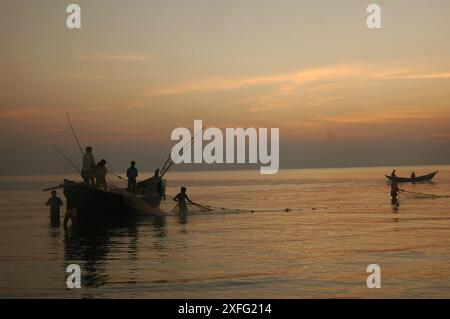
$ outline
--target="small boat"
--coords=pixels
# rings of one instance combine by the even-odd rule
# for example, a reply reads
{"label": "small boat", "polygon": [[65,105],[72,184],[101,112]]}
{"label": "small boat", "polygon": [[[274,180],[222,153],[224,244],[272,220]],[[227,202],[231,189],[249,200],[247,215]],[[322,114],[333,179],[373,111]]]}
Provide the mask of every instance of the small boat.
{"label": "small boat", "polygon": [[[421,176],[417,176],[414,178],[408,177],[410,178],[404,177],[396,177],[397,182],[401,183],[405,183],[409,182],[411,183],[420,182],[424,182],[431,181],[438,172],[439,171],[435,171],[435,172],[425,175]],[[387,179],[391,181],[392,179],[392,177],[388,175],[385,175]]]}
{"label": "small boat", "polygon": [[163,181],[158,177],[152,177],[151,179],[140,183],[135,193],[130,192],[125,189],[119,189],[105,190],[96,186],[80,182],[65,180],[62,185],[64,194],[67,200],[67,209],[76,208],[78,216],[78,221],[82,223],[89,220],[108,219],[136,216],[141,213],[147,213],[157,215],[161,213],[159,207],[163,194],[160,184]]}

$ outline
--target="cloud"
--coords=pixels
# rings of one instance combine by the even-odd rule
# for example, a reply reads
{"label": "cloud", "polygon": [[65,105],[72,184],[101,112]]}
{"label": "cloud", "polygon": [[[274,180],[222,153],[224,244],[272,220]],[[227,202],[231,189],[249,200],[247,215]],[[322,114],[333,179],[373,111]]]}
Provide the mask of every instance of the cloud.
{"label": "cloud", "polygon": [[373,124],[390,123],[409,122],[415,120],[428,120],[450,118],[450,111],[443,109],[435,109],[431,110],[405,110],[385,112],[370,112],[363,114],[344,115],[334,116],[330,116],[318,115],[317,118],[321,121],[336,124],[368,124],[375,123]]}
{"label": "cloud", "polygon": [[275,86],[278,94],[282,93],[287,94],[309,83],[321,81],[370,80],[389,80],[414,79],[418,80],[425,79],[443,79],[450,78],[450,71],[445,71],[440,73],[430,72],[424,69],[420,69],[416,64],[412,64],[400,67],[394,67],[389,64],[382,65],[378,64],[354,63],[299,70],[290,73],[272,74],[254,76],[234,77],[212,77],[190,81],[184,83],[164,85],[150,89],[146,93],[147,96],[155,96],[176,95],[193,92],[209,92],[234,90],[256,86]]}
{"label": "cloud", "polygon": [[151,61],[155,60],[155,57],[150,55],[132,54],[126,54],[120,53],[122,54],[93,54],[81,55],[76,57],[75,60],[80,61],[101,61],[122,62],[145,61]]}
{"label": "cloud", "polygon": [[33,118],[42,114],[43,108],[30,107],[26,107],[24,108],[20,108],[12,109],[14,108],[4,109],[0,109],[0,119],[16,120],[17,119],[27,119],[31,117]]}
{"label": "cloud", "polygon": [[285,131],[287,138],[300,139],[315,139],[328,140],[345,139],[360,140],[366,138],[389,138],[424,139],[435,139],[447,140],[450,135],[450,129],[446,124],[450,119],[450,109],[434,108],[433,109],[419,110],[398,109],[394,111],[368,111],[355,114],[333,115],[315,115],[310,120],[297,123],[294,122],[286,123]]}
{"label": "cloud", "polygon": [[175,95],[198,91],[219,91],[234,90],[254,86],[277,85],[281,91],[287,92],[297,86],[310,82],[324,79],[354,77],[364,71],[363,65],[339,65],[334,66],[296,71],[292,73],[241,77],[212,77],[180,84],[162,86],[151,89],[147,91],[147,96]]}
{"label": "cloud", "polygon": [[430,79],[445,79],[450,78],[450,72],[444,72],[442,73],[417,74],[398,76],[392,76],[391,79],[409,79],[413,80]]}

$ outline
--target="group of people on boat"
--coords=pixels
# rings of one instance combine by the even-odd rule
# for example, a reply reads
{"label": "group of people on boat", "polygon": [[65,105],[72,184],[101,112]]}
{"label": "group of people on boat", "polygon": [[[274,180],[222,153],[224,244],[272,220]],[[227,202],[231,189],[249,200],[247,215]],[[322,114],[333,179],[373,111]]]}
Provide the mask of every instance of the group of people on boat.
{"label": "group of people on boat", "polygon": [[[92,185],[96,187],[100,187],[107,191],[109,190],[106,178],[108,171],[106,166],[107,162],[104,158],[96,163],[92,146],[87,146],[82,157],[82,165],[81,176],[86,184]],[[50,215],[51,225],[56,226],[60,226],[60,210],[63,205],[63,201],[57,195],[56,190],[53,190],[50,197],[45,204],[45,205],[50,207]],[[130,166],[127,170],[126,173],[128,181],[127,186],[127,190],[130,192],[135,193],[137,189],[137,183],[138,171],[135,161],[131,161]],[[67,209],[64,219],[64,227],[66,227],[68,222],[71,220],[73,225],[77,218],[76,210]],[[160,186],[163,199],[165,199],[165,182],[164,185]],[[156,170],[155,175],[159,173],[159,170]]]}
{"label": "group of people on boat", "polygon": [[93,150],[91,146],[87,146],[85,150],[86,151],[83,155],[82,162],[82,168],[81,175],[85,183],[103,187],[106,191],[108,188],[106,180],[107,170],[106,164],[108,164],[104,158],[97,163],[95,162],[95,158],[93,154]]}
{"label": "group of people on boat", "polygon": [[[82,168],[81,175],[85,183],[101,187],[105,190],[108,190],[108,185],[106,180],[106,176],[108,172],[106,165],[107,161],[103,159],[96,163],[95,158],[93,154],[93,147],[87,146],[83,155],[82,162]],[[131,192],[135,192],[137,183],[138,171],[135,161],[131,161],[130,166],[127,170],[128,187],[126,188]]]}

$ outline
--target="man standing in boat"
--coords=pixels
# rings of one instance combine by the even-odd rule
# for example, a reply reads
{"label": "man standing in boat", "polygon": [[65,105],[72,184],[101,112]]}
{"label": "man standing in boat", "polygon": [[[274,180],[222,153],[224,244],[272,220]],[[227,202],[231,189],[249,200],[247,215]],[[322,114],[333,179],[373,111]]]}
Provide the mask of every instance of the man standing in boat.
{"label": "man standing in boat", "polygon": [[94,185],[95,169],[95,159],[92,153],[92,147],[88,146],[87,148],[86,146],[86,153],[83,154],[82,163],[82,170],[81,175],[85,182],[86,183]]}
{"label": "man standing in boat", "polygon": [[102,186],[106,192],[108,189],[106,179],[107,172],[106,163],[107,163],[105,159],[103,159],[99,162],[98,162],[95,168],[95,172],[96,184],[98,186]]}
{"label": "man standing in boat", "polygon": [[136,179],[138,175],[138,171],[136,167],[135,166],[135,161],[133,161],[132,160],[131,165],[127,170],[128,186],[128,191],[133,192],[137,191],[136,190]]}

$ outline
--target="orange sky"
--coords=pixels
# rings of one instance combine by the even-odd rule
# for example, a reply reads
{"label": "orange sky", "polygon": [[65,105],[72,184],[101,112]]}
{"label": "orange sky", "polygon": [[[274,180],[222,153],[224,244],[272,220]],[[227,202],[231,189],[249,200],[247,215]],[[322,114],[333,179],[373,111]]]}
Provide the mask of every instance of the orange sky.
{"label": "orange sky", "polygon": [[450,2],[434,1],[432,6],[424,1],[376,1],[382,6],[382,29],[370,30],[365,26],[366,6],[374,1],[166,1],[77,1],[82,10],[82,30],[68,30],[65,25],[65,2],[47,0],[2,2],[0,13],[1,22],[0,81],[2,93],[0,99],[0,142],[7,155],[2,158],[0,173],[62,171],[67,167],[47,146],[52,143],[59,145],[71,156],[78,156],[65,120],[64,109],[69,110],[82,142],[92,144],[101,155],[117,159],[116,167],[123,167],[131,156],[145,163],[144,169],[152,169],[164,160],[171,145],[170,132],[178,126],[191,127],[194,119],[202,119],[206,125],[221,127],[279,127],[282,153],[281,167],[450,163],[450,43]]}

